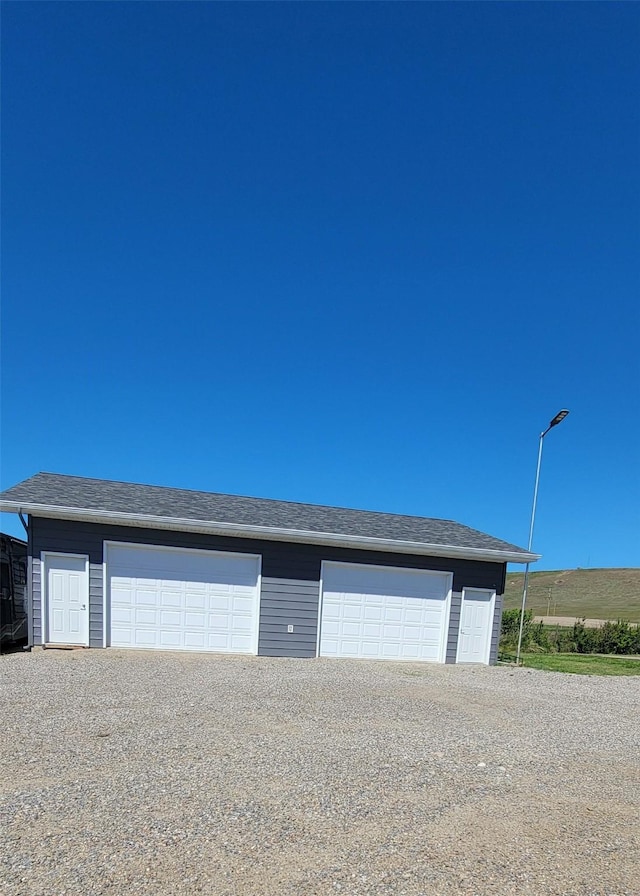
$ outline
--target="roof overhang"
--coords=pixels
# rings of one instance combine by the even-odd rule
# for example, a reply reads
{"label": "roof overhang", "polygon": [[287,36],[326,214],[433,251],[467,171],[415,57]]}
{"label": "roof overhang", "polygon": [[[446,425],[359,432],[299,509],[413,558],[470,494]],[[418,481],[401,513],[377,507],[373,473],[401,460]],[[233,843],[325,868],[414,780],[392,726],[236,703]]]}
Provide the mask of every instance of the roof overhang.
{"label": "roof overhang", "polygon": [[92,523],[172,530],[231,537],[239,537],[322,545],[358,549],[365,549],[408,554],[446,557],[493,562],[527,563],[539,560],[541,555],[524,551],[493,550],[438,544],[305,530],[178,518],[141,514],[78,508],[4,500],[0,502],[0,511],[28,514],[33,516]]}

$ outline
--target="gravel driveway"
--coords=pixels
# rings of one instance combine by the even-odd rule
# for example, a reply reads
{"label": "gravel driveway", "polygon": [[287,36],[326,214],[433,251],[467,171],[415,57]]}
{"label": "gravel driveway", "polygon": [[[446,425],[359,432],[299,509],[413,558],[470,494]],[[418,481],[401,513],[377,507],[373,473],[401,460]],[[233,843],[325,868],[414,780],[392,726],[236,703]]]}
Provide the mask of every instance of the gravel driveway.
{"label": "gravel driveway", "polygon": [[247,896],[334,894],[479,894],[610,894],[636,896],[640,893],[639,804],[640,678],[599,678],[513,669],[92,650],[88,651],[44,651],[0,657],[0,689],[3,729],[0,750],[0,893],[12,894],[141,894]]}

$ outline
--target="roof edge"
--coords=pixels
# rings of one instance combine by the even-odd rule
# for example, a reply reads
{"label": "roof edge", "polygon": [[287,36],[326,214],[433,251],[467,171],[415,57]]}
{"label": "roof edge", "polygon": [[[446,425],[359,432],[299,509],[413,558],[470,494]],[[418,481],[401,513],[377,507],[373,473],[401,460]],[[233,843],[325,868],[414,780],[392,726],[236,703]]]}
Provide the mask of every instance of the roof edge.
{"label": "roof edge", "polygon": [[0,502],[0,512],[22,512],[36,516],[85,522],[118,524],[145,528],[162,528],[177,531],[184,531],[233,537],[251,537],[262,540],[284,540],[294,542],[387,551],[398,553],[434,556],[448,556],[464,559],[499,562],[528,563],[537,561],[542,556],[524,551],[494,550],[359,536],[275,527],[268,527],[212,521],[205,521],[112,511],[101,511],[4,500]]}

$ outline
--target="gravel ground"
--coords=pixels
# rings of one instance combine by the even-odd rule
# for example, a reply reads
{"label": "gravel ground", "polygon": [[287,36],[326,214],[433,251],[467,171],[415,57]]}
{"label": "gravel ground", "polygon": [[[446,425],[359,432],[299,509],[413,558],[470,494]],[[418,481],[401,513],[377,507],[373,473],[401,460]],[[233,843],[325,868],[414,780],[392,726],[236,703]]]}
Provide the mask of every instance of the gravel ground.
{"label": "gravel ground", "polygon": [[0,657],[3,734],[0,747],[0,891],[4,896],[74,894],[214,894],[218,896],[416,894],[636,896],[640,893],[639,804],[640,678],[596,678],[519,669],[110,651],[44,651]]}

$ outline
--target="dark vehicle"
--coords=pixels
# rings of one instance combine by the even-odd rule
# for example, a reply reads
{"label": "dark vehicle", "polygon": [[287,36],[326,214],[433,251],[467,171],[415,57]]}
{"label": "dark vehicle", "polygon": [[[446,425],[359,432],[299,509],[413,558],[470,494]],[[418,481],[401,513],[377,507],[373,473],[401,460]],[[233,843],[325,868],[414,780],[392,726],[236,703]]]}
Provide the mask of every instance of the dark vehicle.
{"label": "dark vehicle", "polygon": [[28,636],[27,607],[27,543],[15,537],[0,533],[0,652],[26,643]]}

